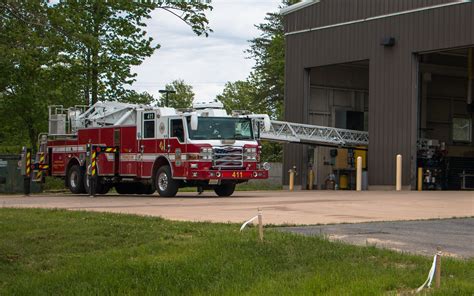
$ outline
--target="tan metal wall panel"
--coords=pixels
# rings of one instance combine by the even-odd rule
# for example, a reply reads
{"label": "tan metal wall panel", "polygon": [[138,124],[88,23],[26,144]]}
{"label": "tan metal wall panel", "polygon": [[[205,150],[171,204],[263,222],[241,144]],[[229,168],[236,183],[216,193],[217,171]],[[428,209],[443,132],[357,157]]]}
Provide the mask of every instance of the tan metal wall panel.
{"label": "tan metal wall panel", "polygon": [[[403,183],[408,186],[414,182],[413,166],[416,159],[417,112],[417,62],[414,53],[474,45],[474,2],[406,14],[301,34],[287,35],[285,120],[300,122],[305,118],[306,107],[304,103],[304,69],[313,67],[365,60],[370,60],[369,113],[369,126],[370,142],[368,159],[369,171],[369,185],[393,185],[395,178],[395,155],[401,153],[404,157]],[[354,0],[324,0],[319,3],[285,17],[288,30],[294,28],[297,17],[307,10],[308,16],[317,15],[319,19],[313,19],[305,25],[314,26],[320,24],[338,23],[349,18],[359,18],[431,5],[453,2],[440,0],[430,1]],[[302,145],[287,145],[285,149],[285,170],[294,164],[299,168],[305,167],[303,158],[304,150]],[[392,48],[385,48],[379,44],[382,37],[395,37],[397,44]],[[348,11],[337,9],[348,4]],[[301,173],[298,182],[302,182]]]}

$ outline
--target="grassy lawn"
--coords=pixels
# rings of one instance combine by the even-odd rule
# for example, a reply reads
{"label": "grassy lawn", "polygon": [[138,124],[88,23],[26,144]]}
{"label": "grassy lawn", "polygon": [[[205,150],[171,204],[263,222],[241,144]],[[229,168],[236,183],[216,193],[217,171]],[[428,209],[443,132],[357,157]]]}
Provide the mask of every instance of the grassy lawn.
{"label": "grassy lawn", "polygon": [[[239,225],[198,223],[172,222],[157,218],[124,215],[32,209],[26,210],[1,208],[0,213],[0,295],[101,295],[105,294],[160,295],[316,295],[324,294],[337,295],[392,295],[411,292],[425,280],[431,264],[431,259],[376,249],[372,247],[358,247],[329,242],[319,238],[299,236],[266,230],[266,241],[258,244],[256,228],[247,229],[244,233],[239,233]],[[464,261],[443,258],[442,289],[430,292],[430,295],[472,295],[474,291],[474,260]]]}

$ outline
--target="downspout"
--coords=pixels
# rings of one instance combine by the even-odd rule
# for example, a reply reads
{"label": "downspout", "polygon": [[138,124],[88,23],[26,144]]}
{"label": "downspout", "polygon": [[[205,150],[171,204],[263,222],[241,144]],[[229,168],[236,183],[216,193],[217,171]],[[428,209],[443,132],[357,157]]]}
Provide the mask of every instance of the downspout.
{"label": "downspout", "polygon": [[469,48],[468,53],[468,87],[467,102],[469,110],[473,111],[474,109],[472,103],[473,105],[473,48]]}

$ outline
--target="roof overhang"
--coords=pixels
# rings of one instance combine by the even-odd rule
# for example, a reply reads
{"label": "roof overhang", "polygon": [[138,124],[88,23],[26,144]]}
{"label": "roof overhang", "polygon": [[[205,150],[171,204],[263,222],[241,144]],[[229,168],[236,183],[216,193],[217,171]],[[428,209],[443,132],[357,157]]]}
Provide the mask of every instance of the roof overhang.
{"label": "roof overhang", "polygon": [[320,0],[306,0],[289,6],[281,9],[280,12],[281,15],[286,15],[309,6],[320,2]]}
{"label": "roof overhang", "polygon": [[[303,33],[315,31],[328,29],[336,27],[344,26],[349,25],[381,19],[386,18],[425,11],[442,8],[450,6],[474,3],[473,0],[457,0],[454,2],[450,2],[442,4],[423,7],[418,8],[404,11],[396,12],[383,15],[376,16],[370,17],[363,19],[353,20],[345,22],[328,25],[316,27],[294,31],[286,32],[285,36]],[[314,0],[311,4],[319,2],[319,0]],[[300,3],[305,3],[304,1]],[[286,8],[293,7],[290,6]]]}

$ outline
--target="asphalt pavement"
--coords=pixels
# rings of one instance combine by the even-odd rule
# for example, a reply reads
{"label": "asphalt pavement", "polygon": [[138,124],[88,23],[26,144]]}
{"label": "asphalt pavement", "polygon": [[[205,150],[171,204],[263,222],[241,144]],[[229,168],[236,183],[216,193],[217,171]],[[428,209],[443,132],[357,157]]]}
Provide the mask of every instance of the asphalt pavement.
{"label": "asphalt pavement", "polygon": [[306,235],[315,235],[324,236],[332,240],[337,240],[348,243],[358,245],[374,245],[378,247],[430,256],[435,254],[439,245],[444,256],[448,256],[464,258],[470,258],[474,257],[474,218],[460,218],[458,219],[428,220],[418,221],[378,222],[351,224],[343,224],[316,226],[294,227],[276,228],[282,231],[286,231]]}

